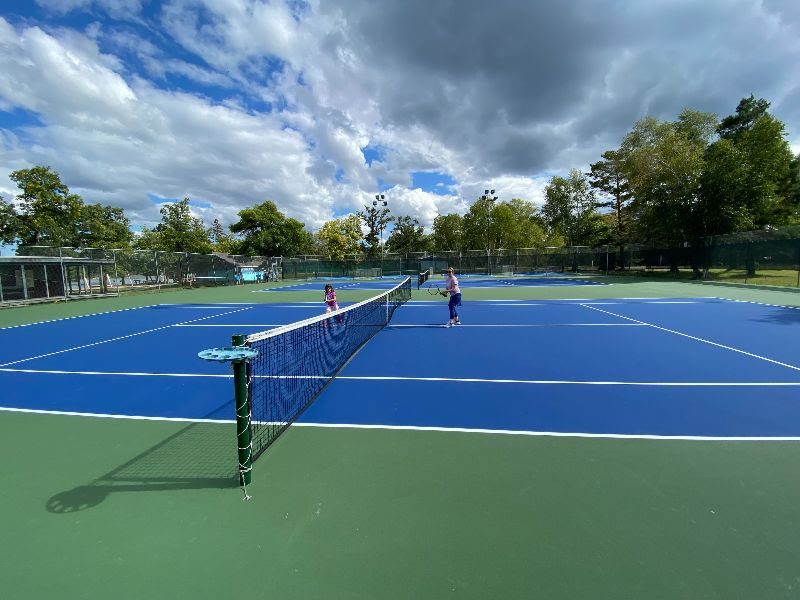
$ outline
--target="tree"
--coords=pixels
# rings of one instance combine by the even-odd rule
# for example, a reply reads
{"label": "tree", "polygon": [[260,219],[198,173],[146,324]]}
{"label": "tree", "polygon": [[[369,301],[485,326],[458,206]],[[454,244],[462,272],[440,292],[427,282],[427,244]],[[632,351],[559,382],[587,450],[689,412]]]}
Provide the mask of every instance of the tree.
{"label": "tree", "polygon": [[229,253],[235,253],[239,251],[237,240],[231,235],[226,233],[219,219],[215,218],[207,233],[214,252]]}
{"label": "tree", "polygon": [[531,248],[543,246],[546,236],[544,222],[538,213],[538,209],[533,203],[514,197],[510,202],[504,202],[496,205],[493,210],[490,230],[495,243],[495,247],[502,248]]}
{"label": "tree", "polygon": [[202,220],[192,215],[189,206],[189,197],[177,202],[163,205],[160,210],[162,221],[151,230],[147,228],[142,228],[142,234],[136,242],[137,248],[159,250],[170,252],[185,252],[205,254],[211,252],[211,244]]}
{"label": "tree", "polygon": [[625,171],[633,197],[631,209],[635,217],[638,238],[651,242],[662,242],[666,243],[685,240],[697,232],[696,211],[700,198],[700,182],[705,166],[704,154],[713,132],[714,115],[686,109],[681,114],[677,122],[663,122],[651,117],[646,117],[637,122],[631,132],[625,136],[621,149],[625,162]]}
{"label": "tree", "polygon": [[393,230],[387,241],[389,251],[402,254],[413,252],[421,252],[427,250],[428,240],[424,233],[423,228],[417,219],[409,216],[403,216],[395,218],[395,225]]}
{"label": "tree", "polygon": [[436,251],[460,251],[462,248],[462,217],[454,213],[452,214],[436,216],[433,223],[432,241],[433,247]]}
{"label": "tree", "polygon": [[17,235],[17,215],[13,205],[7,202],[0,195],[0,243],[13,244]]}
{"label": "tree", "polygon": [[472,205],[462,221],[462,243],[464,248],[469,249],[483,248],[492,249],[527,248],[541,246],[545,239],[544,222],[533,204],[524,200],[516,198],[508,202],[491,201],[481,197]]}
{"label": "tree", "polygon": [[345,255],[358,253],[362,239],[361,220],[356,214],[344,218],[331,220],[323,224],[317,235],[325,254],[335,259],[342,259]]}
{"label": "tree", "polygon": [[699,226],[699,235],[713,235],[754,229],[753,215],[747,208],[747,200],[744,196],[748,177],[747,161],[742,152],[731,139],[723,138],[713,144],[708,148],[705,159],[706,164],[701,181],[701,203],[696,212]]}
{"label": "tree", "polygon": [[275,204],[269,200],[258,205],[238,212],[239,221],[230,226],[230,230],[236,234],[240,234],[244,236],[241,246],[242,252],[261,256],[289,256],[309,253],[313,246],[313,239],[311,234],[304,229],[304,224],[292,218],[288,218],[278,210]]}
{"label": "tree", "polygon": [[722,139],[732,139],[738,137],[743,133],[751,129],[756,121],[767,113],[770,103],[763,99],[756,100],[752,94],[747,98],[743,98],[737,106],[735,114],[724,118],[719,124],[716,130]]}
{"label": "tree", "polygon": [[367,233],[362,244],[363,249],[366,254],[372,256],[380,253],[380,242],[383,231],[389,223],[393,221],[388,208],[381,208],[365,206],[363,211],[358,212],[357,215],[368,229]]}
{"label": "tree", "polygon": [[797,206],[791,197],[789,186],[793,156],[787,141],[784,125],[767,112],[770,103],[762,99],[755,100],[752,95],[741,100],[735,114],[725,118],[717,129],[722,137],[708,148],[706,155],[706,167],[701,186],[702,207],[700,211],[704,234],[726,233],[791,222],[797,215]]}
{"label": "tree", "polygon": [[614,217],[613,226],[609,229],[613,232],[613,236],[615,244],[621,244],[627,241],[628,218],[627,209],[631,199],[631,194],[625,171],[625,156],[618,150],[608,150],[601,155],[602,160],[590,165],[590,173],[588,174],[592,188],[601,192],[610,199],[605,202],[598,202],[598,208],[607,207],[612,208]]}
{"label": "tree", "polygon": [[734,140],[734,144],[741,150],[746,159],[748,177],[744,191],[748,198],[748,207],[752,214],[755,226],[759,228],[769,224],[773,225],[785,223],[791,211],[785,204],[785,198],[780,195],[780,190],[790,178],[790,167],[793,157],[786,136],[784,124],[767,113],[757,119],[749,130],[743,132]]}
{"label": "tree", "polygon": [[134,235],[130,232],[130,223],[122,208],[93,204],[81,206],[76,224],[77,234],[76,244],[82,247],[114,249],[115,248],[129,248]]}
{"label": "tree", "polygon": [[32,168],[14,171],[9,176],[17,185],[21,192],[17,197],[19,204],[14,220],[15,236],[21,245],[50,245],[54,246],[77,245],[77,233],[75,225],[80,213],[82,202],[80,196],[70,193],[69,189],[60,179],[59,175],[48,167],[36,166]]}
{"label": "tree", "polygon": [[605,234],[604,222],[596,210],[597,205],[594,193],[585,175],[576,169],[572,169],[568,177],[554,176],[545,189],[546,200],[542,210],[544,221],[552,232],[563,237],[568,246],[581,245],[595,245]]}
{"label": "tree", "polygon": [[135,249],[140,250],[163,250],[161,237],[159,232],[146,226],[143,226],[138,236],[135,236],[133,243]]}
{"label": "tree", "polygon": [[493,205],[491,200],[481,197],[476,200],[470,207],[468,213],[462,218],[462,247],[465,249],[483,249],[488,250],[492,248],[492,243],[490,230]]}

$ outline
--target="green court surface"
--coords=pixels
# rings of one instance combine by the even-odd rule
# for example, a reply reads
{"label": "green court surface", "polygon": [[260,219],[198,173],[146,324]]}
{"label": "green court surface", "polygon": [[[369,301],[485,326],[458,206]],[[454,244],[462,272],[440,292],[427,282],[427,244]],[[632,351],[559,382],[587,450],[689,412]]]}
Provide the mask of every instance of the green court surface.
{"label": "green court surface", "polygon": [[[503,435],[474,432],[292,427],[256,463],[247,503],[226,465],[235,442],[233,424],[148,421],[0,411],[0,508],[3,538],[0,585],[2,599],[145,598],[419,599],[460,598],[756,599],[800,598],[800,442],[654,440]],[[800,294],[717,285],[657,282],[611,277],[596,279],[613,285],[471,290],[470,299],[653,298],[719,297],[782,305],[800,306]],[[160,303],[319,301],[319,294],[300,292],[253,294],[254,285],[132,296],[0,310],[0,327]],[[341,292],[343,302],[369,297],[373,292]],[[615,349],[597,349],[612,359]]]}

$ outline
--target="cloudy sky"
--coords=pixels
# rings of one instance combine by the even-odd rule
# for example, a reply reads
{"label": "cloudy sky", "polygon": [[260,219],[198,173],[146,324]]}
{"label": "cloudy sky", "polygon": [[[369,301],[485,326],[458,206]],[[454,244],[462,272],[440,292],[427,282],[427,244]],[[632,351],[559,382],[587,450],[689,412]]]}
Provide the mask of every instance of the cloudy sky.
{"label": "cloudy sky", "polygon": [[50,165],[83,200],[121,206],[136,225],[157,223],[159,203],[189,196],[195,213],[209,223],[216,217],[230,225],[239,209],[270,198],[286,213],[316,230],[325,220],[354,212],[382,191],[394,214],[415,216],[428,226],[438,213],[460,212],[488,186],[503,199],[524,198],[540,203],[547,178],[595,162],[603,151],[615,148],[637,119],[646,115],[672,120],[686,106],[727,116],[750,93],[772,102],[771,112],[784,122],[794,153],[800,152],[800,3],[796,0],[614,0],[533,1],[421,0],[4,0],[0,6],[0,194],[10,201],[17,191],[8,173],[38,164]]}

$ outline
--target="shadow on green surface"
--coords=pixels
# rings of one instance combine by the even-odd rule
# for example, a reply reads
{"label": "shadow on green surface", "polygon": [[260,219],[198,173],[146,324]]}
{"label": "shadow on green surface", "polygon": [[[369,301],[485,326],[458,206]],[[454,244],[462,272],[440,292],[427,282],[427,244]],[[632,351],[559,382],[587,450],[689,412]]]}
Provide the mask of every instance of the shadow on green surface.
{"label": "shadow on green surface", "polygon": [[[104,475],[89,483],[54,495],[46,503],[47,512],[59,514],[87,510],[100,504],[113,494],[127,492],[150,492],[201,489],[232,489],[238,487],[235,423],[198,422],[192,423]],[[220,413],[228,414],[230,408],[227,404],[205,417],[207,419],[221,418]]]}

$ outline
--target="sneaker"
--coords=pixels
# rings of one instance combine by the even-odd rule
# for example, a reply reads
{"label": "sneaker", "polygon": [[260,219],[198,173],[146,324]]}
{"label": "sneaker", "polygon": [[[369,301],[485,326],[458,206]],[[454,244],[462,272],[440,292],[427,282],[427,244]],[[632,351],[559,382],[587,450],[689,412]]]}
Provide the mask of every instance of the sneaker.
{"label": "sneaker", "polygon": [[454,325],[461,325],[461,321],[460,320],[456,320],[458,321],[455,321]]}
{"label": "sneaker", "polygon": [[449,327],[448,328],[453,326],[455,324],[451,321],[447,321],[449,322],[446,325],[445,323],[445,327]]}

